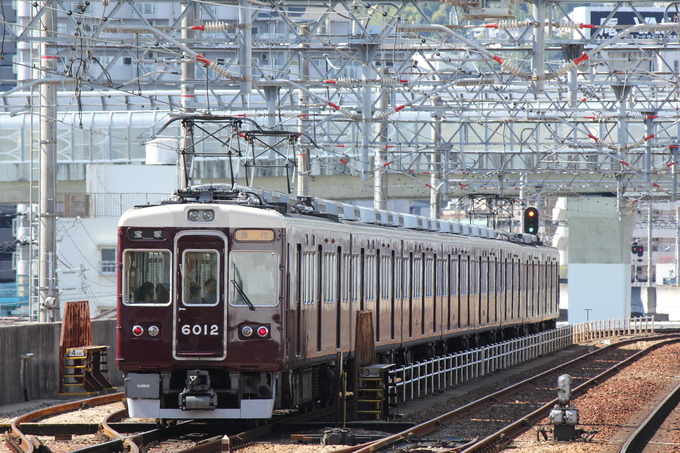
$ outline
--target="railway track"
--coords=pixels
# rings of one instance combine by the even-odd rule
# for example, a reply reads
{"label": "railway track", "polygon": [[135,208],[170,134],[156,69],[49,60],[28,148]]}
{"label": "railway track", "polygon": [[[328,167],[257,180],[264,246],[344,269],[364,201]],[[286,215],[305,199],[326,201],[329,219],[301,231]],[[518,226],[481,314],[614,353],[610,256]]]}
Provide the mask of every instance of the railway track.
{"label": "railway track", "polygon": [[[73,453],[106,453],[122,451],[129,453],[139,453],[141,449],[152,452],[156,449],[188,453],[204,453],[222,450],[226,439],[234,449],[269,434],[281,423],[298,423],[331,416],[337,412],[337,407],[331,407],[304,414],[285,418],[285,420],[271,422],[259,427],[243,431],[242,424],[236,424],[220,428],[220,434],[216,436],[209,436],[205,434],[215,430],[215,425],[185,421],[165,427],[150,429],[127,435],[131,431],[138,431],[149,424],[131,423],[120,423],[127,415],[126,408],[109,414],[97,424],[67,423],[53,423],[41,424],[37,422],[46,418],[79,410],[122,401],[124,393],[117,393],[109,395],[71,402],[40,409],[18,417],[11,423],[11,431],[4,439],[11,449],[18,453],[43,453],[53,451],[36,436],[52,436],[68,438],[72,435],[102,433],[108,440],[80,448],[64,450]],[[24,433],[29,430],[32,434]],[[186,439],[178,442],[180,438]]]}
{"label": "railway track", "polygon": [[[574,398],[649,352],[666,344],[680,341],[677,336],[651,344],[652,340],[645,341],[650,345],[639,351],[624,349],[626,345],[635,345],[641,339],[633,339],[599,349],[529,378],[408,429],[398,434],[361,445],[337,450],[344,453],[357,452],[373,452],[389,449],[394,450],[399,443],[411,446],[426,437],[450,437],[460,424],[472,425],[476,429],[483,424],[496,426],[488,420],[478,423],[474,420],[484,418],[479,414],[496,412],[498,407],[513,405],[523,406],[524,412],[500,428],[484,431],[479,430],[476,436],[457,436],[464,438],[478,437],[475,441],[463,446],[452,447],[449,451],[462,451],[467,453],[496,450],[512,440],[545,417],[554,405],[556,376],[566,373],[573,374],[575,383]],[[197,431],[196,424],[184,423],[169,429],[151,429],[130,435],[131,426],[119,422],[127,415],[124,409],[107,416],[101,423],[101,431],[110,440],[72,451],[93,453],[117,451],[139,452],[142,445],[146,451],[153,451],[148,445],[155,443],[160,445],[173,439]],[[206,453],[226,450],[224,434],[226,434],[232,451],[270,434],[285,423],[295,423],[333,415],[337,408],[328,408],[322,413],[305,414],[272,423],[250,430],[225,432],[215,436],[202,438],[188,446],[177,446],[168,451],[187,453]],[[51,451],[43,447],[38,439],[22,432],[22,427],[35,427],[35,421],[63,412],[122,400],[122,394],[114,394],[88,400],[69,403],[40,410],[17,418],[13,423],[10,438],[15,450],[19,452]],[[527,393],[533,394],[531,403],[516,404],[519,401],[528,401]],[[632,445],[626,453],[634,452],[638,441],[631,441]],[[539,389],[550,394],[550,399],[537,394]],[[437,434],[444,426],[449,433]]]}
{"label": "railway track", "polygon": [[[629,340],[597,350],[543,372],[418,425],[413,428],[383,439],[358,446],[338,450],[343,453],[364,453],[384,451],[399,452],[401,445],[411,450],[418,445],[419,439],[454,437],[466,438],[466,436],[453,436],[458,426],[463,423],[475,425],[474,420],[484,418],[484,414],[489,414],[502,411],[500,407],[506,407],[526,398],[526,392],[534,393],[534,401],[541,401],[540,389],[547,389],[551,394],[556,395],[554,388],[558,375],[569,373],[575,373],[580,384],[572,392],[574,398],[585,393],[643,356],[656,349],[672,343],[680,342],[680,338],[675,337],[659,341],[616,361],[606,360],[611,366],[601,367],[597,366],[597,358],[612,352],[612,347],[620,350],[622,345],[638,343],[638,339]],[[486,430],[478,429],[479,435],[475,441],[446,450],[436,450],[469,453],[498,451],[518,436],[546,417],[558,399],[550,399],[538,404],[526,404],[526,410],[498,429]],[[633,447],[624,453],[638,452],[640,440],[632,440]],[[673,404],[674,398],[680,398],[680,393],[669,399],[665,406],[665,410]],[[648,437],[650,428],[643,428],[641,437]],[[665,417],[658,415],[653,418],[657,423]],[[494,426],[487,418],[483,424]],[[586,373],[592,375],[586,379],[582,376]]]}
{"label": "railway track", "polygon": [[10,434],[6,437],[6,441],[16,452],[34,453],[42,448],[40,441],[36,438],[26,434],[20,429],[22,425],[29,423],[62,413],[78,410],[86,406],[96,406],[121,401],[123,397],[123,393],[116,393],[107,395],[53,406],[34,411],[19,417],[12,421]]}
{"label": "railway track", "polygon": [[648,444],[662,426],[671,413],[680,401],[680,385],[678,385],[661,403],[657,405],[651,413],[631,436],[621,449],[619,453],[643,453]]}

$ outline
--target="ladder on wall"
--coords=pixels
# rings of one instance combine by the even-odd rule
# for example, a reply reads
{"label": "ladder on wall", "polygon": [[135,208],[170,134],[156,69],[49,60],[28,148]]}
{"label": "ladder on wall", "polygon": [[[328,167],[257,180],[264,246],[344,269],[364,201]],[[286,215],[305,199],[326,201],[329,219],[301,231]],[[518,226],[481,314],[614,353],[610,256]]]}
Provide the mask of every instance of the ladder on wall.
{"label": "ladder on wall", "polygon": [[65,372],[63,378],[64,395],[87,395],[116,390],[109,380],[108,355],[108,346],[86,346],[84,347],[67,348],[65,355]]}
{"label": "ladder on wall", "polygon": [[357,405],[356,413],[358,418],[379,420],[386,418],[387,412],[387,402],[386,393],[387,389],[386,380],[387,372],[394,364],[375,364],[359,368],[357,395],[356,401]]}

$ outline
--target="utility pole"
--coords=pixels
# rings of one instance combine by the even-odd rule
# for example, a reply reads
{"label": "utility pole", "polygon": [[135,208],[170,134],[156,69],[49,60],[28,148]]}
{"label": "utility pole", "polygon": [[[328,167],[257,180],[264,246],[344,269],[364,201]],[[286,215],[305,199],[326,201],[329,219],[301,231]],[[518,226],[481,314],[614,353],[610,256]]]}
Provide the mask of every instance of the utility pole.
{"label": "utility pole", "polygon": [[[380,143],[376,150],[374,170],[374,206],[376,209],[387,210],[388,191],[387,186],[388,181],[387,158],[387,146],[389,138],[388,130],[389,124],[386,118],[378,122],[379,132],[379,139]],[[385,111],[389,108],[390,98],[390,93],[385,89],[379,95],[381,98],[381,108]],[[382,68],[382,73],[383,79],[388,77],[388,68]]]}
{"label": "utility pole", "polygon": [[56,22],[56,10],[52,4],[52,0],[44,2],[43,14],[41,21],[41,42],[40,63],[42,83],[40,87],[40,179],[39,222],[39,320],[43,322],[59,320],[59,306],[56,287],[56,120],[56,103],[57,99],[56,86],[49,80],[56,71],[58,57],[53,54],[52,44]]}
{"label": "utility pole", "polygon": [[[180,188],[187,189],[193,182],[193,169],[195,153],[194,144],[193,120],[185,120],[181,122],[182,128],[182,141],[181,145],[182,153],[180,157]],[[181,100],[183,113],[187,114],[191,114],[195,112],[195,63],[186,52],[183,52],[184,59],[182,64],[181,83]],[[196,24],[196,5],[192,2],[183,3],[184,13],[182,20],[182,28],[181,32],[182,42],[187,42],[193,39],[195,33],[191,27]]]}

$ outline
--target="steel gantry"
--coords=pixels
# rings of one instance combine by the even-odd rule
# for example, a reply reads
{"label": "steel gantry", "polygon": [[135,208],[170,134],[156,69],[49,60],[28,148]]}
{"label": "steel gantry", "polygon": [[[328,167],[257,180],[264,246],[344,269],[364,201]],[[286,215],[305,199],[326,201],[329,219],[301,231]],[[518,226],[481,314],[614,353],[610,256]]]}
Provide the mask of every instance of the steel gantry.
{"label": "steel gantry", "polygon": [[[168,119],[181,112],[245,116],[269,130],[301,132],[298,148],[308,150],[310,164],[322,167],[326,173],[350,173],[364,180],[375,179],[376,204],[389,195],[389,184],[382,180],[387,174],[402,174],[431,189],[433,205],[475,192],[505,195],[557,194],[610,191],[623,195],[657,194],[674,198],[677,190],[676,165],[678,138],[678,2],[617,2],[613,8],[579,7],[569,1],[427,3],[408,1],[332,1],[144,2],[18,2],[16,21],[4,23],[4,46],[15,44],[16,85],[1,95],[5,138],[22,133],[10,119],[33,115],[73,130],[79,141],[90,142],[93,134],[108,134],[88,123],[88,113],[126,110],[164,112]],[[144,142],[153,138],[164,121],[153,120],[128,140]],[[53,101],[37,95],[36,85],[58,87]],[[93,156],[68,155],[62,142],[56,152],[66,160],[87,160]],[[14,146],[5,150],[5,160],[26,160]],[[256,162],[281,159],[265,152]],[[180,128],[169,129],[172,136],[187,136]],[[56,107],[55,116],[38,108]],[[219,142],[206,146],[219,153]],[[36,62],[57,61],[54,67]]]}
{"label": "steel gantry", "polygon": [[[182,154],[184,186],[211,160],[222,160],[234,176],[241,165],[269,176],[288,176],[288,189],[307,196],[307,174],[351,174],[373,194],[376,207],[384,208],[391,191],[388,175],[398,175],[429,191],[432,216],[451,199],[480,196],[528,199],[573,193],[610,192],[621,198],[656,197],[676,199],[679,120],[680,2],[613,2],[606,9],[564,1],[533,0],[530,4],[512,0],[466,2],[362,1],[243,0],[211,2],[129,1],[31,1],[2,2],[2,59],[12,64],[16,79],[5,71],[0,96],[0,177],[31,181],[30,202],[40,202],[40,305],[52,309],[55,292],[54,226],[56,166],[65,163],[144,161],[143,144],[157,138],[173,138]],[[232,118],[227,129],[221,124],[186,119]],[[40,181],[35,181],[33,168],[40,164]]]}

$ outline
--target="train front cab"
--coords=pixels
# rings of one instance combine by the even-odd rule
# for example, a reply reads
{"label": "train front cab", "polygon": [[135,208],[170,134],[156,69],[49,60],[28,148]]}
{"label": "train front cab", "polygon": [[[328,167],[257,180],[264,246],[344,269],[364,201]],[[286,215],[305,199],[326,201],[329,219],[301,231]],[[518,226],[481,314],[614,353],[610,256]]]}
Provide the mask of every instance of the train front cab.
{"label": "train front cab", "polygon": [[[121,228],[122,271],[119,315],[118,364],[126,374],[126,393],[130,416],[166,419],[199,419],[203,418],[254,419],[271,417],[276,397],[277,379],[283,367],[283,355],[281,303],[283,296],[282,245],[285,241],[282,229],[266,228],[202,229],[169,229],[154,239],[141,228]],[[156,287],[155,293],[143,294],[144,285]],[[165,300],[158,287],[168,290]]]}

